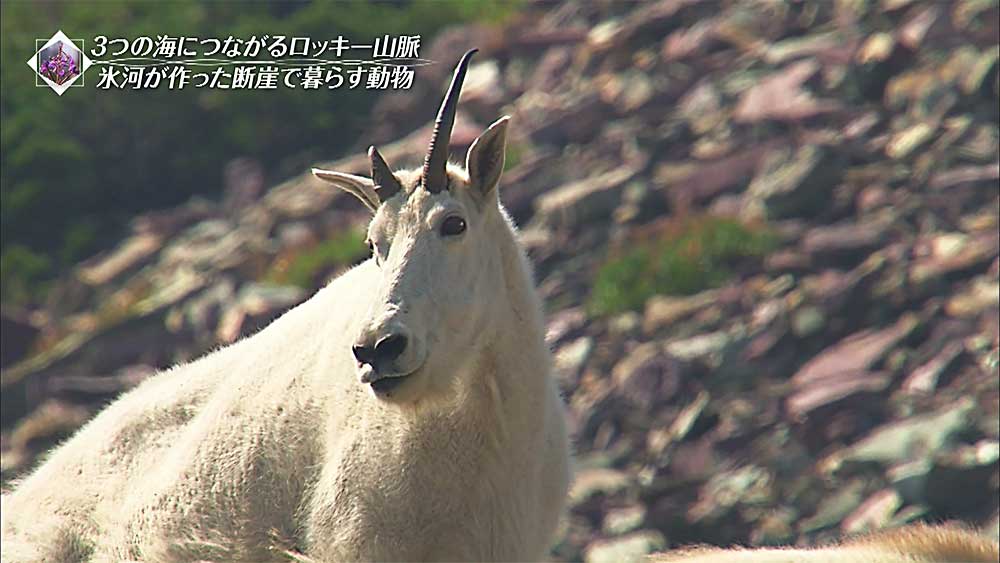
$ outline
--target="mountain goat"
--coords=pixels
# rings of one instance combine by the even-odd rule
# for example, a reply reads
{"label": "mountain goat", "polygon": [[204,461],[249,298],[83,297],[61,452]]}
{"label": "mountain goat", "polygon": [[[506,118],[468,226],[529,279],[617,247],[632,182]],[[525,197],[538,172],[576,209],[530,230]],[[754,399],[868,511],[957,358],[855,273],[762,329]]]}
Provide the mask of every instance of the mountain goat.
{"label": "mountain goat", "polygon": [[108,406],[3,499],[3,561],[9,561],[376,560],[526,561],[544,557],[564,504],[570,477],[564,407],[551,372],[540,305],[524,253],[497,195],[504,162],[508,117],[496,121],[469,148],[465,169],[447,163],[447,148],[471,51],[461,59],[442,104],[423,169],[392,172],[374,146],[369,151],[372,178],[319,170],[313,173],[353,194],[373,213],[367,236],[373,255],[256,334],[190,363],[160,373]]}
{"label": "mountain goat", "polygon": [[706,547],[654,555],[648,560],[652,563],[994,563],[1000,559],[1000,544],[981,535],[955,527],[935,527],[924,525],[915,525],[853,540],[837,546],[813,549],[772,548],[756,549],[730,549]]}

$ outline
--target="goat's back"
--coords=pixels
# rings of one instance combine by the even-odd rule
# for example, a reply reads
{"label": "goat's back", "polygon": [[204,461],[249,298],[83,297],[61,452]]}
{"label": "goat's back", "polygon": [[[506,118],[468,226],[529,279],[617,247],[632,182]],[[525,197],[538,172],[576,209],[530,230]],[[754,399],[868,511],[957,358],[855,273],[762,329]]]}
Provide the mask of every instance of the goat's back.
{"label": "goat's back", "polygon": [[350,411],[350,406],[332,407],[329,402],[344,396],[333,373],[349,377],[350,360],[323,351],[349,347],[321,341],[349,333],[355,309],[365,306],[366,268],[356,267],[258,333],[193,362],[158,374],[116,400],[65,443],[3,500],[4,561],[113,559],[118,560],[273,559],[273,548],[290,543],[299,524],[295,520],[314,470],[321,458],[320,421],[331,419],[328,412]]}

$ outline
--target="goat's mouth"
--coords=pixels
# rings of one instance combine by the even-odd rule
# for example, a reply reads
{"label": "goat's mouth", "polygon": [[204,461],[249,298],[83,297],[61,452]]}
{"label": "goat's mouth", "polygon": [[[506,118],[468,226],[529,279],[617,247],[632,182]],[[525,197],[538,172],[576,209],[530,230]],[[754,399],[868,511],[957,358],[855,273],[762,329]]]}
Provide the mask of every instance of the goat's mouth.
{"label": "goat's mouth", "polygon": [[360,381],[364,384],[368,384],[377,395],[382,396],[387,396],[396,390],[414,375],[415,371],[404,373],[391,372],[387,371],[383,372],[374,368],[368,364],[361,365]]}
{"label": "goat's mouth", "polygon": [[387,395],[395,390],[407,380],[408,380],[411,374],[407,374],[403,375],[395,375],[382,377],[369,382],[369,384],[374,392],[379,395]]}

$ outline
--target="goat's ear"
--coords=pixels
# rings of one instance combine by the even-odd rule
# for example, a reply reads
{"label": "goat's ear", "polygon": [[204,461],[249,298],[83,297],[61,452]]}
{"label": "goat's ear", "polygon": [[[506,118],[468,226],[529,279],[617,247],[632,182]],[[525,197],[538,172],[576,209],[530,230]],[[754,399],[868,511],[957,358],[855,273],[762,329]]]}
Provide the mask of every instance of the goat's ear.
{"label": "goat's ear", "polygon": [[469,149],[466,161],[466,168],[468,172],[472,189],[478,190],[483,196],[487,195],[496,188],[503,170],[505,159],[507,125],[511,117],[505,116],[495,122],[473,142]]}
{"label": "goat's ear", "polygon": [[366,177],[344,173],[313,168],[312,173],[317,177],[323,180],[331,183],[355,196],[367,207],[374,213],[379,207],[378,203],[379,199],[374,190],[374,185],[372,180]]}

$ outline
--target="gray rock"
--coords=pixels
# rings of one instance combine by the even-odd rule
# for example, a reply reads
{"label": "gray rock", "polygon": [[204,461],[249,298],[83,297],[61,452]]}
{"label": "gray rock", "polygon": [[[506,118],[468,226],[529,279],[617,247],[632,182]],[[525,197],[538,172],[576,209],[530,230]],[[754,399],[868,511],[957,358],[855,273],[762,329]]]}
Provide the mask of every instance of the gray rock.
{"label": "gray rock", "polygon": [[829,193],[839,181],[842,171],[840,159],[830,148],[817,145],[807,145],[793,152],[788,149],[776,149],[764,160],[761,171],[754,177],[748,188],[742,216],[749,219],[778,219],[810,215],[823,209],[828,205]]}
{"label": "gray rock", "polygon": [[538,213],[547,225],[572,230],[587,222],[609,217],[614,208],[620,203],[623,185],[636,174],[635,167],[627,165],[606,173],[564,186],[541,196],[536,203]]}
{"label": "gray rock", "polygon": [[554,360],[556,369],[560,379],[564,379],[569,382],[575,382],[583,366],[589,357],[593,348],[593,339],[587,336],[583,336],[567,343],[555,351]]}
{"label": "gray rock", "polygon": [[605,515],[602,527],[604,532],[611,536],[619,536],[635,530],[642,526],[647,512],[646,507],[640,504],[630,506],[611,510]]}
{"label": "gray rock", "polygon": [[701,488],[698,501],[688,510],[688,517],[694,522],[715,520],[729,511],[738,504],[756,504],[769,502],[773,496],[774,478],[770,471],[758,465],[748,465],[737,469],[716,474]]}
{"label": "gray rock", "polygon": [[893,489],[884,489],[873,494],[867,499],[853,512],[844,519],[841,528],[845,534],[855,534],[866,531],[879,530],[887,527],[901,506],[903,501],[898,492]]}
{"label": "gray rock", "polygon": [[265,325],[285,311],[302,300],[306,293],[301,288],[292,286],[277,286],[254,283],[248,283],[241,287],[235,300],[223,309],[216,331],[216,338],[223,343],[233,342],[240,337],[251,333]]}
{"label": "gray rock", "polygon": [[821,469],[826,472],[838,471],[845,463],[873,463],[894,464],[924,456],[932,456],[946,447],[956,433],[971,426],[971,416],[975,408],[975,402],[967,397],[931,413],[913,417],[883,426],[858,442],[827,457],[821,464]]}
{"label": "gray rock", "polygon": [[781,70],[767,77],[763,77],[740,97],[733,114],[734,120],[752,123],[768,119],[784,121],[794,121],[833,111],[839,108],[839,103],[832,100],[821,100],[814,97],[801,86],[821,68],[816,61],[810,59],[793,63]]}
{"label": "gray rock", "polygon": [[632,404],[646,412],[650,409],[673,398],[682,384],[688,370],[687,365],[669,353],[659,342],[643,344],[633,349],[614,366],[611,377],[616,391]]}
{"label": "gray rock", "polygon": [[984,269],[996,258],[1000,244],[994,232],[973,237],[968,237],[959,233],[939,235],[927,241],[931,250],[930,254],[915,262],[910,270],[909,278],[912,283],[919,285],[927,285],[952,275],[957,275],[964,271]]}
{"label": "gray rock", "polygon": [[790,380],[796,388],[804,388],[812,382],[816,382],[836,376],[841,373],[865,371],[871,368],[919,325],[918,319],[912,315],[903,315],[893,326],[877,331],[868,329],[851,335],[817,355],[803,366]]}
{"label": "gray rock", "polygon": [[92,286],[106,284],[122,276],[135,271],[150,261],[161,248],[163,243],[162,237],[154,232],[142,232],[131,236],[106,256],[99,256],[82,263],[76,272],[79,279]]}
{"label": "gray rock", "polygon": [[643,331],[649,334],[664,328],[668,328],[675,323],[693,314],[714,302],[718,296],[718,290],[707,290],[694,295],[680,297],[657,295],[647,300],[643,319]]}
{"label": "gray rock", "polygon": [[598,495],[611,495],[624,490],[633,483],[633,478],[626,473],[608,468],[591,468],[581,470],[576,474],[569,493],[569,503],[571,507],[579,505]]}
{"label": "gray rock", "polygon": [[861,480],[853,480],[844,485],[838,487],[829,495],[822,500],[815,514],[801,521],[798,526],[801,532],[810,533],[837,526],[847,516],[856,510],[861,504],[864,498],[865,486]]}
{"label": "gray rock", "polygon": [[885,372],[872,372],[860,370],[838,372],[835,376],[813,381],[800,390],[791,395],[786,401],[786,409],[793,418],[802,419],[816,409],[839,402],[861,393],[877,393],[887,390],[892,380],[891,376]]}
{"label": "gray rock", "polygon": [[806,306],[799,309],[793,313],[791,327],[794,334],[800,338],[804,338],[817,333],[822,330],[826,323],[827,317],[819,307],[811,306]]}
{"label": "gray rock", "polygon": [[952,366],[963,350],[963,346],[956,342],[949,342],[932,359],[918,367],[904,380],[901,389],[908,394],[923,394],[932,393],[937,386],[938,381],[942,374]]}
{"label": "gray rock", "polygon": [[707,333],[684,339],[674,340],[667,344],[666,351],[680,359],[691,360],[703,360],[711,364],[716,365],[721,362],[721,356],[730,346],[734,340],[733,336],[723,330],[718,332]]}
{"label": "gray rock", "polygon": [[889,481],[900,494],[904,501],[910,503],[926,503],[926,494],[927,478],[933,466],[931,460],[925,459],[910,460],[889,468],[886,473]]}
{"label": "gray rock", "polygon": [[977,277],[968,287],[951,296],[945,303],[945,312],[954,317],[973,317],[987,309],[1000,307],[1000,284],[997,280],[984,277]]}
{"label": "gray rock", "polygon": [[597,79],[597,85],[602,101],[614,108],[620,113],[631,113],[643,107],[653,96],[655,92],[653,82],[646,73],[634,71],[627,71],[622,73],[606,75]]}
{"label": "gray rock", "polygon": [[814,259],[827,259],[858,263],[869,253],[883,243],[887,224],[870,221],[863,223],[846,222],[833,225],[817,227],[807,232],[801,243],[802,250],[812,255]]}
{"label": "gray rock", "polygon": [[647,555],[661,550],[666,547],[666,541],[661,533],[653,530],[646,530],[607,540],[600,540],[589,545],[585,551],[584,562],[589,563],[639,563],[645,560]]}
{"label": "gray rock", "polygon": [[919,122],[893,135],[886,146],[885,151],[890,158],[897,159],[903,159],[911,155],[917,148],[930,141],[936,130],[932,124],[924,122]]}

